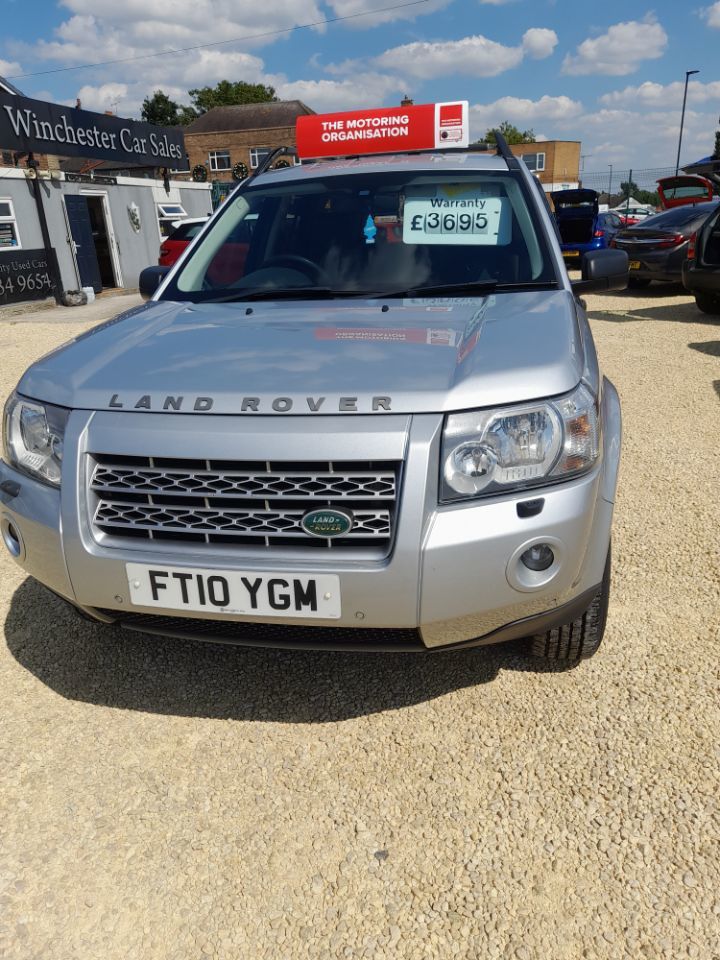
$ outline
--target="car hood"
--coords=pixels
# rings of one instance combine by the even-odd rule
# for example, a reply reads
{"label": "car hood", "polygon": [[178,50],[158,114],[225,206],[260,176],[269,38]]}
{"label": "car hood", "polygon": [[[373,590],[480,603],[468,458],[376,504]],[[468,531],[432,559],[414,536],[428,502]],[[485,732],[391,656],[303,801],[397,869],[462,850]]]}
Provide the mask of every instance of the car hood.
{"label": "car hood", "polygon": [[572,389],[580,380],[584,361],[574,299],[569,290],[500,293],[485,297],[450,299],[274,302],[246,304],[198,304],[157,301],[135,309],[93,329],[35,363],[24,375],[17,389],[27,397],[71,408],[146,412],[298,414],[420,412],[458,410],[558,395]]}

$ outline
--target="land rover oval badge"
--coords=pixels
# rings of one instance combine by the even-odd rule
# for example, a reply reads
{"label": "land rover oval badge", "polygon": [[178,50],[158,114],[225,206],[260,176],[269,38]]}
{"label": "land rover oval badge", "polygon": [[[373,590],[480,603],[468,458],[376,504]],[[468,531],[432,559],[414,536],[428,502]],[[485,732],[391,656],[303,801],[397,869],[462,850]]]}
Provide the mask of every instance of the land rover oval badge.
{"label": "land rover oval badge", "polygon": [[346,535],[353,527],[353,518],[351,514],[331,508],[311,510],[304,515],[301,521],[301,525],[305,532],[312,536],[324,538],[332,538]]}

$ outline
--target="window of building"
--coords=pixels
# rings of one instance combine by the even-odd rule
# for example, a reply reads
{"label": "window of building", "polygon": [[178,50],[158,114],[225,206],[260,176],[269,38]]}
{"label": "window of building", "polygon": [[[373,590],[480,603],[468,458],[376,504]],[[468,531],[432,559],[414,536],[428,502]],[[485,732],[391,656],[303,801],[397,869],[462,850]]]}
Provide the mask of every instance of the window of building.
{"label": "window of building", "polygon": [[544,152],[538,152],[540,153],[528,154],[523,155],[522,158],[530,171],[545,171],[545,160],[546,156]]}
{"label": "window of building", "polygon": [[20,249],[21,245],[12,201],[8,198],[0,198],[0,251],[11,249]]}
{"label": "window of building", "polygon": [[209,164],[210,170],[216,172],[223,171],[227,171],[231,169],[231,159],[229,150],[216,150],[209,153]]}
{"label": "window of building", "polygon": [[253,147],[249,152],[251,169],[257,169],[271,152],[271,148],[259,147]]}
{"label": "window of building", "polygon": [[181,204],[167,203],[157,203],[158,222],[161,236],[165,237],[174,231],[174,224],[181,220],[185,219],[189,216]]}

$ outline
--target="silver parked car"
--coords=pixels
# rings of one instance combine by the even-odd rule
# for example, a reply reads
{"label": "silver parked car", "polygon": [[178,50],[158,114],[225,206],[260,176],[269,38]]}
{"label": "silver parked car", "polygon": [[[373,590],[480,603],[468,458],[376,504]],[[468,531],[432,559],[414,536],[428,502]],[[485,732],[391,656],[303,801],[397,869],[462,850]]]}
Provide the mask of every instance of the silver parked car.
{"label": "silver parked car", "polygon": [[614,386],[602,377],[580,292],[625,286],[628,257],[619,250],[592,251],[583,258],[583,279],[570,284],[543,191],[500,139],[499,154],[458,151],[332,160],[261,172],[240,185],[173,268],[149,267],[140,282],[150,302],[88,332],[29,367],[5,407],[0,485],[0,528],[5,546],[22,567],[92,620],[150,633],[244,644],[302,648],[435,651],[530,637],[535,654],[568,663],[592,655],[600,645],[608,606],[611,525],[620,453],[620,407]]}

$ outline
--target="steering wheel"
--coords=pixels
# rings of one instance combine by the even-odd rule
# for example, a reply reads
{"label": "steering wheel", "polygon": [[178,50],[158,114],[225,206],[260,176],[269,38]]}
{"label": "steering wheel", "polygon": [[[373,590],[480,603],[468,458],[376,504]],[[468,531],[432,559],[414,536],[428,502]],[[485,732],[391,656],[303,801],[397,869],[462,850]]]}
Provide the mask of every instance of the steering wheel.
{"label": "steering wheel", "polygon": [[327,280],[326,275],[322,268],[312,261],[307,258],[297,255],[286,254],[288,255],[277,255],[263,262],[258,269],[263,270],[275,266],[285,266],[296,269],[303,273],[317,285],[324,284]]}

